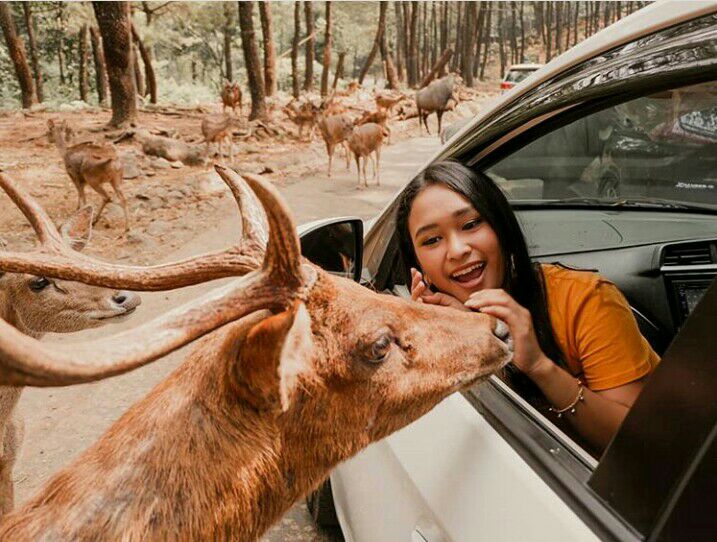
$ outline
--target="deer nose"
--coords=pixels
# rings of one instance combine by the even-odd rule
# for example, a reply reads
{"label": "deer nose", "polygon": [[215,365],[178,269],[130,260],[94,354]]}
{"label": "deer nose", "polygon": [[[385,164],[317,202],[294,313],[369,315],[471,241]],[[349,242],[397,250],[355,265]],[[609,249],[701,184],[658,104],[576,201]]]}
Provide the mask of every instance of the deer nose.
{"label": "deer nose", "polygon": [[127,310],[132,309],[136,307],[141,304],[141,300],[140,296],[132,292],[128,291],[118,291],[113,295],[112,300],[115,304]]}

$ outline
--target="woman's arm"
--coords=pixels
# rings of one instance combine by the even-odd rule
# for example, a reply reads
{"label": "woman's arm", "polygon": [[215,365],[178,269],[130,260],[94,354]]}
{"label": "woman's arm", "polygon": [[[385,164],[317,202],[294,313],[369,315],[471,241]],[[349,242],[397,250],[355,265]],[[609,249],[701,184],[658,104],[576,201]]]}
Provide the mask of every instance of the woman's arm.
{"label": "woman's arm", "polygon": [[[566,412],[563,416],[586,440],[600,450],[604,449],[618,429],[643,387],[643,379],[602,391],[592,391],[583,386],[583,400],[576,405],[574,413]],[[577,396],[579,387],[576,378],[543,355],[541,360],[526,374],[541,390],[550,403],[558,410],[570,405]]]}

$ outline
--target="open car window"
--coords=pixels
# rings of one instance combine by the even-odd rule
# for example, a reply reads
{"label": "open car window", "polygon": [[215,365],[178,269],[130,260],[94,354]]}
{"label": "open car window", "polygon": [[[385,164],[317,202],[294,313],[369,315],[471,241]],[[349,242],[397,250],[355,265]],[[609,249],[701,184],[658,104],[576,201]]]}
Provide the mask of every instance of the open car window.
{"label": "open car window", "polygon": [[717,209],[717,83],[709,82],[643,96],[582,117],[541,136],[492,166],[486,172],[497,181],[511,200],[536,200],[540,202],[581,198],[584,204],[629,201],[658,205],[669,203]]}

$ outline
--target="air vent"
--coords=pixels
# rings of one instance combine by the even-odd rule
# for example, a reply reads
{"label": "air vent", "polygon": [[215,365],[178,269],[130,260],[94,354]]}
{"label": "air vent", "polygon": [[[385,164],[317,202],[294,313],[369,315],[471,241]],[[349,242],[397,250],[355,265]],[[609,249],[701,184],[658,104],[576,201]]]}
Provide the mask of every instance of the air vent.
{"label": "air vent", "polygon": [[663,253],[663,266],[683,266],[704,265],[713,263],[717,263],[716,259],[717,246],[709,242],[703,242],[701,243],[694,243],[682,245],[674,245],[665,247]]}

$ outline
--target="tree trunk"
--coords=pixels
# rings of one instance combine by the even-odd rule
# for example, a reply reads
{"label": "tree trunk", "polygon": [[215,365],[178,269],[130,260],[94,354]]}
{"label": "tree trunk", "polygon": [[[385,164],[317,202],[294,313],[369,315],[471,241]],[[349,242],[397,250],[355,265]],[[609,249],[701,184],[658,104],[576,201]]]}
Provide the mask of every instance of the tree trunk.
{"label": "tree trunk", "polygon": [[79,83],[80,99],[87,103],[88,101],[88,62],[89,58],[88,51],[88,27],[86,23],[82,25],[79,35]]}
{"label": "tree trunk", "polygon": [[418,81],[418,26],[419,2],[413,1],[411,5],[410,34],[409,49],[409,86],[414,87]]}
{"label": "tree trunk", "polygon": [[272,19],[270,6],[270,2],[259,2],[259,8],[264,47],[264,79],[266,96],[273,96],[276,92],[277,88],[276,69],[276,57],[273,38]]}
{"label": "tree trunk", "polygon": [[95,71],[95,78],[98,96],[98,101],[101,106],[106,106],[109,93],[109,86],[107,72],[101,40],[99,32],[96,27],[91,27],[90,31]]}
{"label": "tree trunk", "polygon": [[521,38],[520,43],[519,62],[523,63],[525,56],[525,27],[524,8],[525,4],[522,2],[520,2],[519,15],[520,28]]}
{"label": "tree trunk", "polygon": [[396,55],[396,65],[399,80],[404,81],[406,80],[406,68],[405,61],[406,57],[405,46],[406,42],[405,27],[402,8],[400,2],[394,1],[396,36],[396,45],[395,49]]}
{"label": "tree trunk", "polygon": [[450,60],[453,54],[452,48],[451,50],[450,48],[445,50],[433,66],[430,71],[422,81],[419,88],[422,88],[429,84],[443,69]]}
{"label": "tree trunk", "polygon": [[374,61],[375,57],[379,50],[381,45],[381,40],[383,39],[385,31],[386,18],[388,3],[384,1],[385,2],[379,2],[379,17],[376,35],[372,47],[366,60],[360,72],[358,79],[359,84],[362,85],[365,77],[367,73]]}
{"label": "tree trunk", "polygon": [[481,40],[483,27],[483,23],[485,16],[485,9],[481,1],[471,5],[470,11],[472,12],[471,16],[472,22],[470,29],[470,34],[467,38],[467,45],[464,52],[465,60],[465,71],[464,80],[466,85],[470,87],[474,87],[474,78],[476,58],[476,51]]}
{"label": "tree trunk", "polygon": [[253,1],[239,1],[238,6],[242,45],[244,56],[252,104],[252,108],[249,116],[249,120],[262,119],[266,117],[265,95],[258,50],[253,23]]}
{"label": "tree trunk", "polygon": [[561,54],[563,50],[561,38],[562,34],[563,19],[563,15],[562,2],[554,2],[554,9],[556,26],[555,41],[556,51],[557,55]]}
{"label": "tree trunk", "polygon": [[332,39],[332,30],[331,11],[332,3],[329,1],[325,1],[325,34],[323,56],[323,66],[321,80],[321,96],[326,96],[328,93],[328,84],[330,68]]}
{"label": "tree trunk", "polygon": [[510,2],[511,16],[511,28],[510,35],[511,57],[511,63],[518,63],[518,55],[517,32],[517,9],[515,0]]}
{"label": "tree trunk", "polygon": [[65,24],[64,23],[64,6],[63,2],[57,2],[57,8],[58,10],[56,19],[58,32],[58,46],[57,51],[59,72],[61,84],[65,85],[65,70],[64,47]]}
{"label": "tree trunk", "polygon": [[313,71],[314,53],[315,49],[314,24],[312,2],[311,0],[306,0],[304,4],[306,24],[306,30],[308,38],[305,47],[305,75],[303,89],[310,92],[314,88]]}
{"label": "tree trunk", "polygon": [[132,35],[141,55],[145,70],[145,79],[148,93],[150,94],[150,103],[157,104],[157,87],[156,78],[152,63],[151,52],[148,48],[146,48],[137,31],[133,24],[131,25]]}
{"label": "tree trunk", "polygon": [[344,77],[344,67],[345,59],[347,52],[343,51],[338,53],[338,59],[333,82],[332,87],[334,91],[337,87],[338,81]]}
{"label": "tree trunk", "polygon": [[577,2],[575,9],[575,15],[573,29],[573,46],[577,45],[578,41],[578,37],[579,23],[580,12],[581,2]]}
{"label": "tree trunk", "polygon": [[44,98],[43,81],[42,73],[38,58],[35,34],[34,19],[32,15],[30,2],[22,2],[24,15],[28,36],[28,43],[37,96],[39,102],[43,102]]}
{"label": "tree trunk", "polygon": [[456,29],[456,39],[455,41],[456,53],[451,62],[451,71],[457,71],[460,65],[461,57],[461,49],[463,46],[463,30],[465,14],[463,7],[464,2],[460,1],[455,3],[457,8]]}
{"label": "tree trunk", "polygon": [[384,31],[380,45],[380,51],[385,68],[387,83],[387,88],[392,89],[398,89],[398,78],[393,60],[387,45],[386,33]]}
{"label": "tree trunk", "polygon": [[293,97],[298,99],[300,92],[300,84],[298,70],[298,55],[299,43],[301,36],[301,2],[297,0],[294,3],[294,35],[292,43],[291,61],[292,71],[292,93]]}
{"label": "tree trunk", "polygon": [[34,80],[27,61],[24,45],[17,32],[11,11],[11,3],[2,2],[0,5],[0,23],[15,70],[21,91],[21,97],[23,108],[29,108],[34,104],[38,103]]}
{"label": "tree trunk", "polygon": [[493,4],[492,2],[488,2],[486,7],[487,11],[486,23],[486,27],[484,35],[485,37],[483,58],[482,58],[479,78],[482,80],[484,79],[485,68],[488,60],[490,49],[490,45],[492,38],[492,20]]}
{"label": "tree trunk", "polygon": [[116,2],[93,1],[92,4],[102,38],[102,42],[107,68],[113,114],[109,124],[115,128],[136,122],[137,110],[136,89],[133,74],[133,54],[131,44],[130,17],[130,3]]}
{"label": "tree trunk", "polygon": [[552,2],[548,2],[546,5],[545,23],[546,29],[546,64],[552,57]]}
{"label": "tree trunk", "polygon": [[224,35],[224,53],[225,77],[228,81],[233,82],[232,40],[234,25],[235,26],[232,7],[234,3],[228,2],[223,3],[224,13],[224,27],[223,31]]}
{"label": "tree trunk", "polygon": [[430,32],[431,36],[431,48],[430,46],[431,53],[430,66],[434,65],[438,57],[438,31],[439,21],[437,20],[436,5],[435,0],[432,1]]}
{"label": "tree trunk", "polygon": [[135,85],[138,96],[144,97],[146,93],[145,83],[144,78],[139,61],[139,52],[137,47],[134,43],[132,47],[133,55],[132,53],[134,75],[135,81]]}
{"label": "tree trunk", "polygon": [[505,75],[506,65],[505,41],[504,22],[502,5],[499,3],[497,8],[498,10],[498,34],[500,66],[500,76],[502,79]]}
{"label": "tree trunk", "polygon": [[422,20],[422,30],[420,35],[422,36],[422,45],[420,55],[420,63],[421,69],[420,71],[421,75],[425,75],[428,70],[428,55],[429,51],[428,46],[428,39],[429,35],[427,23],[427,9],[428,3],[423,1]]}

